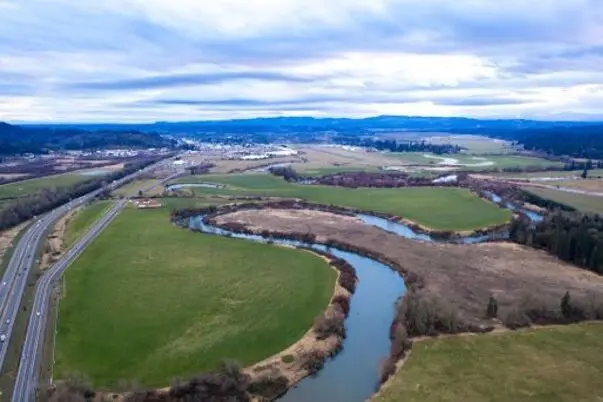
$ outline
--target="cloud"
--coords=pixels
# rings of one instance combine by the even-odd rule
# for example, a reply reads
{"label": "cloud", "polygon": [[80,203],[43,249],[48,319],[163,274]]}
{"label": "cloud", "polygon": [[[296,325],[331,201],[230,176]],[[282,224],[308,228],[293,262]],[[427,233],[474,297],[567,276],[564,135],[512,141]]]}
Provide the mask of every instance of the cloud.
{"label": "cloud", "polygon": [[106,0],[85,3],[65,0],[0,0],[0,107],[0,119],[72,121],[81,120],[142,121],[239,117],[306,113],[319,115],[424,114],[504,117],[598,113],[601,101],[583,89],[603,84],[603,3],[599,0],[554,0],[493,2],[489,0],[433,0],[429,2],[417,0],[259,0],[216,0],[208,3],[191,0]]}

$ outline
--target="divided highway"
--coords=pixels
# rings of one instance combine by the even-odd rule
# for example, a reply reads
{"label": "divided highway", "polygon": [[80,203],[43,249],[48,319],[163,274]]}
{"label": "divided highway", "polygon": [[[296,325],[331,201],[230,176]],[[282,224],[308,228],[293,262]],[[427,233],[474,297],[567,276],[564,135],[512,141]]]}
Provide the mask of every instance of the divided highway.
{"label": "divided highway", "polygon": [[[69,202],[43,215],[28,228],[17,244],[0,284],[0,336],[5,339],[0,343],[0,368],[3,367],[15,320],[17,316],[30,271],[35,263],[39,247],[46,234],[58,219],[70,210],[87,202],[102,192],[101,188]],[[44,334],[44,327],[47,317],[51,285],[63,272],[66,268],[120,211],[126,204],[128,200],[120,200],[93,225],[89,230],[64,256],[45,272],[38,282],[34,303],[28,325],[26,339],[21,356],[12,401],[34,401],[37,384],[37,366],[39,346]],[[110,186],[113,190],[142,173],[155,169],[167,162],[161,161],[112,183]],[[182,173],[178,173],[165,179],[166,182]]]}

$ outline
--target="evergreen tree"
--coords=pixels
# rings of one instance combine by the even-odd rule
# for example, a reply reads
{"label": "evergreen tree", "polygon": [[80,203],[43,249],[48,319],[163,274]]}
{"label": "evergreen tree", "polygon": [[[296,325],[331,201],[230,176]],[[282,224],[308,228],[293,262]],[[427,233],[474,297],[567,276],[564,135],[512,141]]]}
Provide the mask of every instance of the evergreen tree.
{"label": "evergreen tree", "polygon": [[564,318],[569,319],[573,316],[573,309],[571,303],[571,297],[569,291],[567,291],[563,297],[562,296],[560,307],[561,307],[561,311]]}
{"label": "evergreen tree", "polygon": [[496,318],[497,316],[498,310],[498,306],[497,301],[493,295],[491,295],[488,302],[486,314],[487,318]]}

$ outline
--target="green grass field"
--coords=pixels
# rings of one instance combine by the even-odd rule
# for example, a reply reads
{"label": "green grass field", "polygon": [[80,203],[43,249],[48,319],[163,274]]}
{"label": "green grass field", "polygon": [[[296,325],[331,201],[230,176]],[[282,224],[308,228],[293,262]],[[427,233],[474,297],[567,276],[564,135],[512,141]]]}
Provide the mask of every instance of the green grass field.
{"label": "green grass field", "polygon": [[116,189],[113,193],[117,195],[124,196],[137,196],[139,189],[146,187],[152,184],[158,184],[160,180],[154,179],[146,179],[142,180],[134,180],[127,184]]}
{"label": "green grass field", "polygon": [[91,179],[91,176],[82,175],[75,173],[64,174],[51,176],[41,178],[31,179],[3,185],[0,185],[0,198],[13,198],[20,197],[35,193],[47,188],[60,187],[64,187],[79,183]]}
{"label": "green grass field", "polygon": [[[403,153],[388,153],[387,155],[393,157],[398,158],[403,162],[411,164],[420,164],[438,166],[442,160],[434,157],[443,158],[448,158],[456,160],[459,165],[459,168],[463,168],[473,170],[488,170],[509,168],[516,167],[520,168],[533,167],[544,168],[548,166],[562,166],[562,162],[555,162],[540,158],[522,156],[518,155],[494,155],[476,156],[464,154],[440,155],[418,152],[407,152]],[[485,162],[493,162],[486,166]],[[427,158],[425,155],[433,156]]]}
{"label": "green grass field", "polygon": [[603,214],[603,197],[590,195],[579,194],[549,189],[529,187],[524,187],[523,189],[529,192],[537,195],[543,198],[549,199],[572,207],[583,212],[591,212]]}
{"label": "green grass field", "polygon": [[240,240],[195,233],[170,224],[168,209],[142,210],[127,208],[86,250],[65,275],[65,293],[60,305],[56,351],[55,377],[60,378],[71,372],[85,373],[97,387],[112,387],[121,379],[137,379],[148,386],[167,386],[174,377],[185,378],[200,372],[216,368],[222,358],[232,358],[249,365],[282,350],[300,338],[311,326],[316,315],[325,308],[331,295],[336,275],[319,257],[303,251]]}
{"label": "green grass field", "polygon": [[89,227],[105,213],[111,206],[113,202],[101,201],[84,207],[77,212],[69,221],[67,227],[64,240],[66,249],[67,248],[71,247],[81,236],[85,234]]}
{"label": "green grass field", "polygon": [[394,379],[390,387],[385,388],[380,396],[376,398],[376,402],[425,402],[438,401],[457,402],[558,401],[576,402],[581,401],[603,401],[603,390],[600,385],[603,374],[603,324],[581,324],[571,326],[522,331],[511,333],[447,338],[416,343],[413,347],[411,356]]}
{"label": "green grass field", "polygon": [[298,165],[293,165],[293,168],[301,174],[305,176],[311,176],[316,177],[331,174],[346,172],[354,172],[361,171],[374,172],[378,171],[378,167],[364,166],[338,166],[318,168],[304,168],[303,164]]}
{"label": "green grass field", "polygon": [[440,136],[427,137],[424,139],[428,142],[434,144],[455,144],[467,149],[468,153],[476,154],[493,153],[507,153],[515,151],[515,147],[510,143],[506,141],[498,140],[482,136],[472,135],[438,135]]}
{"label": "green grass field", "polygon": [[179,179],[177,182],[213,182],[227,185],[226,189],[193,188],[197,194],[258,195],[301,198],[320,203],[333,204],[365,210],[402,216],[428,227],[439,230],[472,230],[506,222],[511,217],[511,213],[477,197],[467,190],[458,188],[417,187],[413,188],[385,189],[363,188],[354,189],[326,186],[314,186],[290,184],[277,177],[265,174],[257,175],[246,174],[244,175],[206,175]]}

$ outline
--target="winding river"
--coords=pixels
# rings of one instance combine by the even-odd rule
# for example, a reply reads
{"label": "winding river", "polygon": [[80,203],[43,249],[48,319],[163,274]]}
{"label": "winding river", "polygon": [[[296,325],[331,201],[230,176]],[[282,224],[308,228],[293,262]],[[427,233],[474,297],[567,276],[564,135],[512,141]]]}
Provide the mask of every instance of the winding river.
{"label": "winding river", "polygon": [[[390,345],[389,330],[395,311],[395,301],[405,293],[405,285],[399,274],[384,264],[364,256],[334,248],[315,244],[310,247],[323,251],[327,251],[351,264],[355,269],[359,280],[356,291],[351,299],[350,315],[345,322],[347,336],[343,343],[344,347],[342,352],[327,362],[318,375],[304,379],[281,398],[282,401],[301,402],[327,401],[340,402],[364,401],[374,393],[378,385],[380,363],[388,356]],[[433,242],[446,242],[433,238],[427,234],[415,232],[409,226],[371,215],[357,213],[356,217],[368,224],[410,239]],[[269,242],[286,245],[307,245],[297,241],[280,239],[266,238],[261,236],[235,233],[203,223],[203,215],[188,219],[188,228],[205,233],[227,236],[261,242]],[[508,238],[508,232],[504,231],[485,235],[466,237],[452,241],[468,244],[478,243],[488,240]],[[491,193],[491,200],[513,210],[519,209],[508,203],[504,204],[501,198]],[[533,212],[521,210],[535,223],[543,217]]]}
{"label": "winding river", "polygon": [[[394,316],[395,302],[405,291],[404,283],[400,275],[385,265],[372,259],[349,252],[316,244],[311,246],[317,250],[326,251],[340,258],[344,259],[354,267],[359,280],[354,294],[351,299],[350,314],[345,322],[347,336],[344,342],[344,348],[335,358],[328,360],[322,370],[315,376],[304,379],[279,400],[285,401],[300,402],[328,401],[339,402],[364,401],[374,393],[378,385],[380,362],[388,356],[390,346],[389,329]],[[205,224],[202,216],[190,218],[189,223],[190,228],[201,232],[228,236],[262,242],[269,241],[261,236],[234,233]],[[270,239],[274,244],[293,245],[307,245],[297,241],[278,239]]]}

